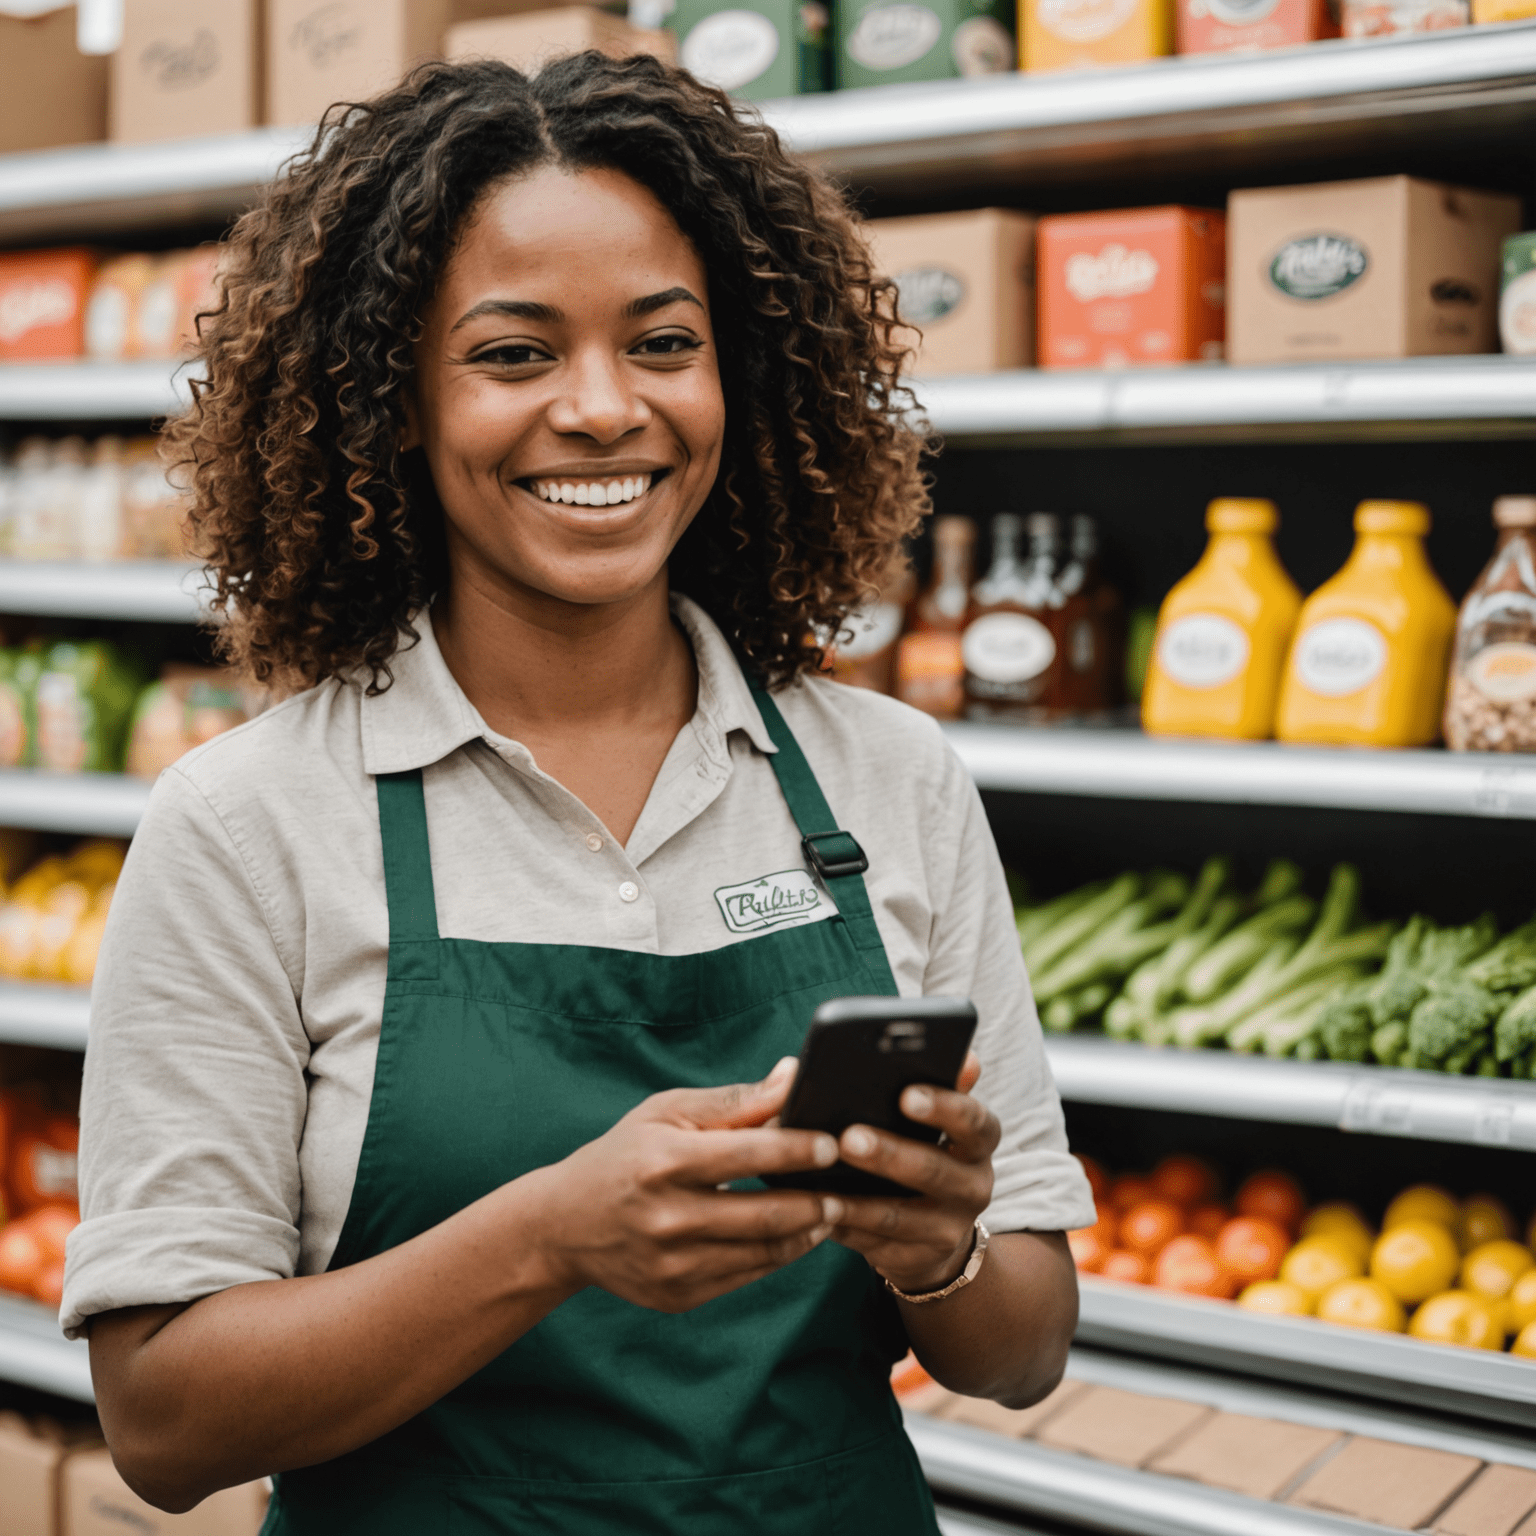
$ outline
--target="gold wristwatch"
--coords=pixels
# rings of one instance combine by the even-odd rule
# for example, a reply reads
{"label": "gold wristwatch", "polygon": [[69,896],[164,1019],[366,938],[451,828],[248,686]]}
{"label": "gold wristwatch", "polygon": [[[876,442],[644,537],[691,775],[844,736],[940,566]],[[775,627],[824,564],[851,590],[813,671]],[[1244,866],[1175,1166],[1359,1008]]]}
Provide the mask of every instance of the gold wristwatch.
{"label": "gold wristwatch", "polygon": [[887,1277],[884,1281],[886,1288],[899,1299],[910,1303],[919,1304],[941,1300],[969,1284],[980,1270],[990,1239],[990,1233],[979,1217],[975,1222],[973,1243],[969,1257],[961,1274],[943,1288],[926,1293],[910,1294],[899,1289]]}

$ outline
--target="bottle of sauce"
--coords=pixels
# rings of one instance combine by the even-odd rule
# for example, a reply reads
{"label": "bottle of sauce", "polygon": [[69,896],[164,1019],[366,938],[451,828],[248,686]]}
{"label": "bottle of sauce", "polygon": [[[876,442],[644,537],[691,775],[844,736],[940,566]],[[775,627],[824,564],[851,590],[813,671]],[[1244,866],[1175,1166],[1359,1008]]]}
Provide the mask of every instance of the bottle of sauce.
{"label": "bottle of sauce", "polygon": [[1150,734],[1262,739],[1272,734],[1283,666],[1301,604],[1301,594],[1279,560],[1271,541],[1279,520],[1276,506],[1268,500],[1225,498],[1211,501],[1205,514],[1209,540],[1200,561],[1169,593],[1162,604],[1142,695],[1142,724]]}
{"label": "bottle of sauce", "polygon": [[1064,600],[1060,629],[1065,641],[1063,691],[1065,707],[1071,712],[1089,714],[1102,712],[1117,702],[1120,646],[1120,596],[1103,577],[1098,560],[1099,545],[1097,527],[1092,518],[1081,514],[1071,517],[1068,559],[1056,579]]}
{"label": "bottle of sauce", "polygon": [[1499,532],[1494,555],[1467,594],[1459,614],[1443,725],[1446,744],[1455,751],[1536,752],[1536,496],[1504,496],[1494,503],[1493,520]]}
{"label": "bottle of sauce", "polygon": [[888,694],[894,691],[897,648],[916,581],[909,560],[903,552],[885,575],[877,600],[849,614],[826,652],[834,680]]}
{"label": "bottle of sauce", "polygon": [[1302,609],[1283,680],[1276,734],[1285,741],[1396,747],[1422,746],[1434,741],[1439,733],[1447,660],[1456,624],[1456,609],[1430,565],[1422,542],[1431,525],[1428,508],[1413,502],[1365,501],[1356,509],[1356,545],[1342,569],[1308,598]]}
{"label": "bottle of sauce", "polygon": [[966,714],[974,719],[1006,719],[1035,724],[1062,709],[1063,648],[1059,631],[1065,600],[1054,580],[1060,557],[1060,520],[1052,514],[1034,514],[1027,520],[1030,539],[1028,559],[1021,559],[1020,545],[1024,522],[1014,514],[999,514],[992,523],[993,560],[987,573],[972,589],[972,616],[962,638]]}
{"label": "bottle of sauce", "polygon": [[896,656],[896,695],[905,702],[939,718],[959,719],[964,707],[964,666],[961,653],[961,638],[970,609],[970,591],[974,576],[975,525],[968,517],[943,516],[934,523],[934,564],[930,581],[913,606],[910,632],[902,638]]}

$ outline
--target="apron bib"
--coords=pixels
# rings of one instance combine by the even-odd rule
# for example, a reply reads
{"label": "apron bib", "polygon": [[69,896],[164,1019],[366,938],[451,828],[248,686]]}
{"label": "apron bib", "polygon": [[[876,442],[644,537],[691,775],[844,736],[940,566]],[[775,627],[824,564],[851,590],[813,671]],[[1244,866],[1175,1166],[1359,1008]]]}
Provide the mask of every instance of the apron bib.
{"label": "apron bib", "polygon": [[[931,1498],[888,1385],[890,1366],[908,1347],[895,1305],[861,1256],[829,1242],[776,1273],[682,1315],[662,1315],[591,1287],[566,1301],[496,1359],[413,1420],[345,1457],[280,1476],[263,1536],[872,1536],[938,1536]],[[897,992],[861,878],[862,853],[836,825],[807,762],[772,699],[753,692],[778,751],[772,761],[781,789],[840,915],[699,954],[668,956],[583,946],[478,942],[438,936],[421,772],[379,776],[377,785],[390,925],[387,985],[371,1106],[351,1204],[330,1268],[356,1263],[420,1234],[511,1179],[564,1158],[656,1091],[761,1079],[781,1056],[798,1053],[814,1007],[833,996]]]}

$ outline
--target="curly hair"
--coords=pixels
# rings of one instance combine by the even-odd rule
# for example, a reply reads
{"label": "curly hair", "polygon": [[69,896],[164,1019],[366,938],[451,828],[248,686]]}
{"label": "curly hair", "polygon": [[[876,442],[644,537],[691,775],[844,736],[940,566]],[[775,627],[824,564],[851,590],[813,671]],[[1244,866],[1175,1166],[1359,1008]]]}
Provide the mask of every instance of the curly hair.
{"label": "curly hair", "polygon": [[294,690],[340,674],[366,677],[373,692],[389,685],[389,659],[447,577],[443,514],[421,453],[399,448],[421,317],[468,216],[491,185],[544,164],[620,171],[651,191],[697,248],[708,274],[727,419],[720,472],[707,500],[671,556],[669,582],[711,612],[750,668],[773,687],[824,663],[824,641],[871,595],[928,509],[921,435],[905,423],[912,397],[900,378],[909,354],[895,336],[895,285],[874,273],[856,221],[833,186],[786,154],[774,132],[724,94],[649,56],[614,59],[589,51],[555,61],[531,77],[497,61],[428,64],[368,103],[333,106],[312,141],[232,230],[221,269],[222,302],[201,321],[204,374],[188,411],[165,427],[167,455],[189,486],[192,549],[209,564],[224,656],[259,681]]}

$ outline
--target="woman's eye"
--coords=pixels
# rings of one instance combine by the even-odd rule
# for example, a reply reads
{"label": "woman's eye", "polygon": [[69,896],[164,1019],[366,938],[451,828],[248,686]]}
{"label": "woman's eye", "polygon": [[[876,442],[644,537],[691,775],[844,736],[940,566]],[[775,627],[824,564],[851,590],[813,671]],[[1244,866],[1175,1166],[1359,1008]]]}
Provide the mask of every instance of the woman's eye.
{"label": "woman's eye", "polygon": [[673,356],[697,349],[703,344],[700,340],[684,335],[674,334],[649,337],[642,341],[634,350],[646,356]]}
{"label": "woman's eye", "polygon": [[505,367],[516,367],[549,360],[549,355],[540,348],[527,344],[510,344],[484,350],[475,356],[474,361]]}

